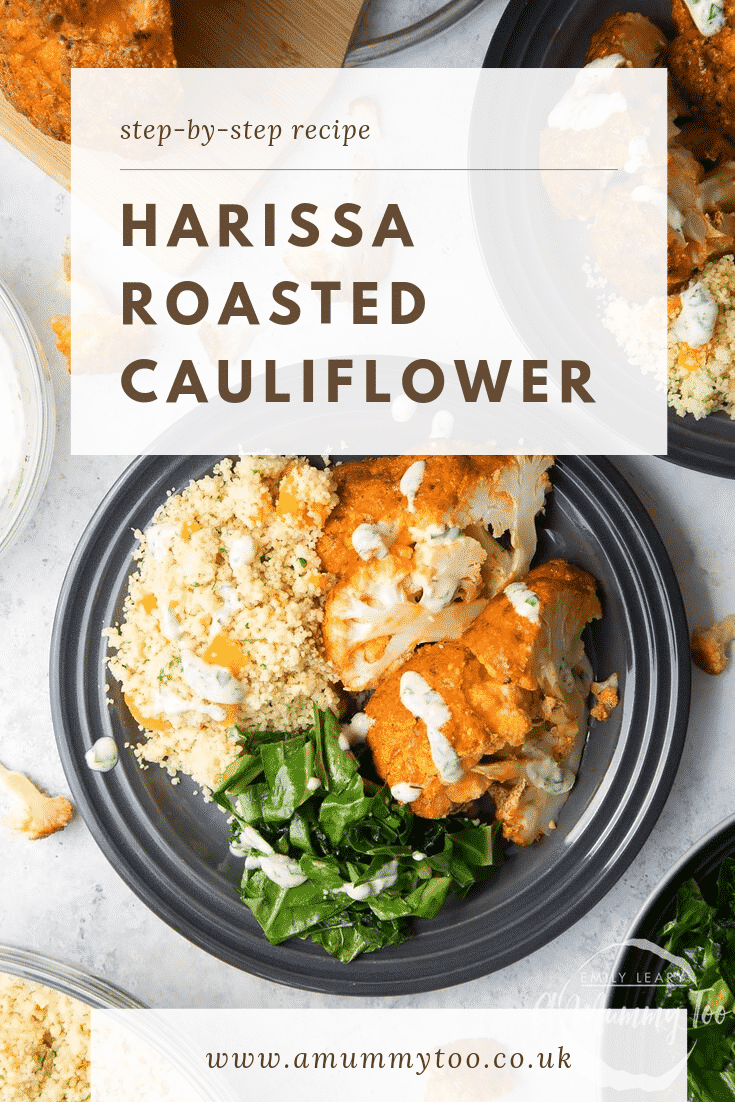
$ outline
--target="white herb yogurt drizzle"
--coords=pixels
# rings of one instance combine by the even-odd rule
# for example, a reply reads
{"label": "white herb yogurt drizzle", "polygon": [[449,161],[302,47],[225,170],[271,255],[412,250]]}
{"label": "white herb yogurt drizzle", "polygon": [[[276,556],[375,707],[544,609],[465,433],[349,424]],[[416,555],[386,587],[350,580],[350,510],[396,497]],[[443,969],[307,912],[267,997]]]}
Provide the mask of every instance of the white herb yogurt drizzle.
{"label": "white herb yogurt drizzle", "polygon": [[398,863],[395,859],[380,868],[374,877],[361,885],[345,884],[337,890],[346,894],[352,899],[361,901],[376,896],[394,884],[398,877]]}
{"label": "white herb yogurt drizzle", "polygon": [[425,723],[432,759],[444,783],[453,783],[460,780],[464,775],[459,758],[449,740],[440,731],[451,720],[451,713],[441,695],[430,687],[423,677],[414,671],[405,671],[401,677],[400,686],[400,700],[404,707],[413,715]]}
{"label": "white herb yogurt drizzle", "polygon": [[171,542],[176,532],[176,528],[171,523],[163,523],[159,524],[151,524],[145,531],[148,550],[155,560],[160,561],[164,558],[170,548]]}
{"label": "white herb yogurt drizzle", "polygon": [[560,99],[548,116],[548,126],[553,129],[579,131],[596,128],[606,122],[613,114],[626,112],[627,108],[626,98],[618,91],[608,92],[602,88],[611,75],[607,67],[584,68],[577,74],[573,87]]}
{"label": "white herb yogurt drizzle", "polygon": [[595,59],[586,64],[585,68],[589,69],[600,68],[612,68],[625,67],[626,63],[626,59],[622,54],[614,53],[601,58]]}
{"label": "white herb yogurt drizzle", "polygon": [[239,703],[243,700],[245,693],[243,686],[228,668],[209,663],[198,657],[186,648],[181,648],[181,655],[183,676],[195,694],[205,700],[220,704],[232,704]]}
{"label": "white herb yogurt drizzle", "polygon": [[88,767],[94,771],[105,772],[112,770],[119,760],[119,753],[114,737],[104,736],[95,741],[91,747],[85,753],[85,761]]}
{"label": "white herb yogurt drizzle", "polygon": [[723,0],[684,0],[686,5],[699,32],[705,37],[709,37],[719,32],[726,24]]}
{"label": "white herb yogurt drizzle", "polygon": [[235,539],[230,546],[228,555],[230,564],[233,570],[239,569],[240,567],[253,561],[256,550],[256,545],[254,540],[248,534]]}
{"label": "white herb yogurt drizzle", "polygon": [[399,486],[400,491],[407,499],[407,505],[409,512],[415,512],[415,499],[424,477],[426,468],[426,461],[420,460],[410,465],[404,473],[400,481]]}
{"label": "white herb yogurt drizzle", "polygon": [[372,558],[382,559],[387,556],[393,541],[393,526],[386,524],[374,524],[362,523],[352,533],[351,542],[356,552],[363,561],[367,561]]}
{"label": "white herb yogurt drizzle", "polygon": [[409,782],[401,781],[391,786],[391,794],[393,798],[405,804],[411,803],[418,799],[421,794],[422,790],[420,786],[414,785]]}
{"label": "white herb yogurt drizzle", "polygon": [[559,765],[551,757],[544,755],[528,763],[526,767],[526,774],[530,783],[543,791],[553,794],[560,794],[568,792],[572,789],[576,778],[573,770]]}
{"label": "white herb yogurt drizzle", "polygon": [[676,340],[687,344],[691,347],[700,347],[708,342],[713,334],[718,315],[718,305],[708,289],[700,284],[696,284],[680,293],[682,309],[672,328],[672,334]]}
{"label": "white herb yogurt drizzle", "polygon": [[527,619],[534,624],[538,624],[540,616],[540,605],[538,595],[522,582],[515,582],[507,585],[503,592],[513,607],[517,614]]}

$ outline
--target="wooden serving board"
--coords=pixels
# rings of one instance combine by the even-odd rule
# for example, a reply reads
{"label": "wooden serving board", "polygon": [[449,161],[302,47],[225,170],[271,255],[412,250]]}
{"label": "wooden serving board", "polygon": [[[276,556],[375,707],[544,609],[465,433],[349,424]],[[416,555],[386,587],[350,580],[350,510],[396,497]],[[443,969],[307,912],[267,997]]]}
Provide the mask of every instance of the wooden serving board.
{"label": "wooden serving board", "polygon": [[[175,51],[180,67],[329,68],[341,65],[366,0],[209,0],[172,0]],[[70,187],[70,146],[42,135],[0,95],[0,136],[15,146],[64,187]]]}

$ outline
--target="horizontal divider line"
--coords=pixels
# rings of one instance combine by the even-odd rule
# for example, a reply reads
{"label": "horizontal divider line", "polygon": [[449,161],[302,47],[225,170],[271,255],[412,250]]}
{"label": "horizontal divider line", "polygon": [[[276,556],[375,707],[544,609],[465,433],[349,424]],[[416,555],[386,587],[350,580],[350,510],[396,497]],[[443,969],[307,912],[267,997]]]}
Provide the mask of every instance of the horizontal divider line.
{"label": "horizontal divider line", "polygon": [[260,172],[264,171],[287,172],[306,172],[310,171],[327,172],[355,171],[362,172],[370,171],[383,172],[409,171],[414,172],[554,172],[616,172],[621,170],[617,167],[583,168],[566,168],[498,167],[476,168],[466,166],[462,168],[439,167],[433,168],[370,168],[347,166],[332,168],[280,168],[272,169],[268,167],[249,168],[205,167],[165,167],[159,168],[147,167],[143,168],[121,167],[120,172],[185,172],[189,171],[200,172]]}

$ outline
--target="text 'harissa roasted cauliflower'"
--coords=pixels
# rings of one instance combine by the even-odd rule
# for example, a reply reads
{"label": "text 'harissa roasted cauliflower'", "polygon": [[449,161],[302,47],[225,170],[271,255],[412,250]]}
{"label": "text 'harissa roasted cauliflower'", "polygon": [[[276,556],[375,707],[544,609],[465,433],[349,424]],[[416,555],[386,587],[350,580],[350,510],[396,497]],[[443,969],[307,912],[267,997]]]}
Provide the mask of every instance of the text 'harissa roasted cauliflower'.
{"label": "text 'harissa roasted cauliflower'", "polygon": [[338,467],[334,472],[339,503],[328,519],[317,549],[325,568],[338,579],[325,604],[324,635],[327,655],[348,690],[357,691],[372,687],[393,670],[421,643],[458,639],[482,611],[488,601],[508,583],[526,573],[536,549],[535,517],[542,509],[550,485],[547,472],[553,461],[551,456],[406,456],[381,458]]}
{"label": "text 'harissa roasted cauliflower'", "polygon": [[437,818],[462,810],[485,793],[491,794],[506,838],[525,846],[554,825],[553,819],[574,782],[577,759],[585,732],[586,703],[593,676],[580,638],[586,623],[601,616],[594,578],[579,568],[557,558],[538,567],[494,596],[459,642],[421,647],[408,661],[379,684],[366,708],[367,738],[378,773],[390,784],[394,796],[424,817]]}

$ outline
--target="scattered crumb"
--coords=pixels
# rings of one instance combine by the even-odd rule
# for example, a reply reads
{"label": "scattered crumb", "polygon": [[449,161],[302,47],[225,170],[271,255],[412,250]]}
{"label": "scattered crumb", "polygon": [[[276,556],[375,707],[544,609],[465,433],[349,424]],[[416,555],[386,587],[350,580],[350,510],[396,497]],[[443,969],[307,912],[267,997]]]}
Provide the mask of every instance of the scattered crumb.
{"label": "scattered crumb", "polygon": [[590,711],[591,716],[600,721],[606,721],[619,702],[618,683],[618,673],[613,673],[605,680],[601,682],[591,682],[591,690],[596,702]]}
{"label": "scattered crumb", "polygon": [[[71,318],[69,314],[55,315],[51,321],[51,326],[56,338],[56,347],[67,360],[68,369],[71,370]],[[67,296],[70,294],[71,266],[70,237],[66,236],[62,257],[61,278],[60,282]]]}
{"label": "scattered crumb", "polygon": [[24,807],[15,815],[8,816],[5,820],[6,825],[27,835],[34,840],[42,838],[65,828],[73,816],[74,808],[70,801],[63,796],[51,797],[42,792],[23,773],[11,771],[0,764],[0,775],[9,790],[23,801]]}
{"label": "scattered crumb", "polygon": [[706,628],[696,630],[692,633],[691,652],[692,660],[699,668],[712,675],[719,675],[725,670],[728,664],[727,646],[735,637],[735,614],[730,614],[719,621]]}
{"label": "scattered crumb", "polygon": [[66,358],[69,371],[71,370],[71,350],[70,346],[71,336],[71,320],[70,315],[55,315],[51,321],[51,326],[56,338],[56,347]]}

